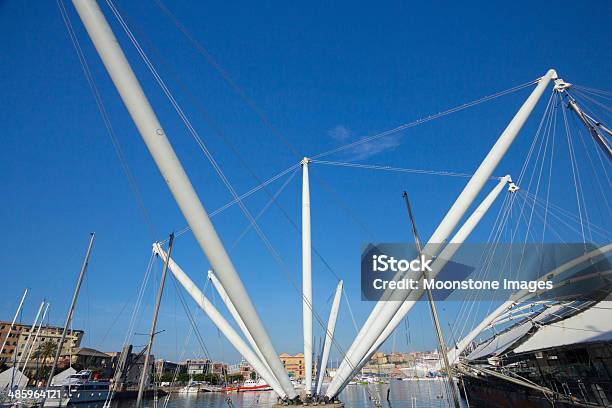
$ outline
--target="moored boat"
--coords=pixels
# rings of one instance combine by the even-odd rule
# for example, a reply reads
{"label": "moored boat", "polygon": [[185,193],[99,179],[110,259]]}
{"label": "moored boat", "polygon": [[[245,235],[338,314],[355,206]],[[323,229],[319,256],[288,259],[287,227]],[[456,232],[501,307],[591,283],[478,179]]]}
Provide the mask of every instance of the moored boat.
{"label": "moored boat", "polygon": [[229,386],[222,389],[222,391],[227,392],[238,392],[259,391],[265,391],[273,389],[268,384],[262,379],[257,380],[257,381],[249,379],[244,382],[243,384],[234,386]]}

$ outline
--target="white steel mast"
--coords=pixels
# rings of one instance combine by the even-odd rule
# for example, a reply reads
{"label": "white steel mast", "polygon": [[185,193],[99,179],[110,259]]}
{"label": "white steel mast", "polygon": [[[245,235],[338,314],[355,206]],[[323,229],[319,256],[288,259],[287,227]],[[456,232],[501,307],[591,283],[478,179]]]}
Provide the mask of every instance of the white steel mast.
{"label": "white steel mast", "polygon": [[[469,236],[492,205],[502,191],[504,186],[510,183],[510,187],[511,191],[515,191],[516,187],[511,182],[511,177],[508,175],[501,178],[498,183],[477,207],[460,228],[450,241],[451,245],[447,246],[437,259],[432,264],[432,271],[429,277],[434,278],[438,272],[442,270],[447,261],[451,259],[460,246]],[[411,309],[421,295],[419,293],[410,300],[405,300],[401,305],[397,313],[396,313],[372,346],[365,357],[359,362],[339,388],[339,392],[345,387],[353,376],[368,362],[370,358],[394,331]]]}
{"label": "white steel mast", "polygon": [[313,339],[312,328],[312,314],[313,310],[312,297],[312,271],[311,248],[311,229],[309,176],[308,167],[309,159],[305,157],[301,162],[303,171],[302,190],[302,286],[303,320],[304,358],[304,368],[305,386],[306,394],[310,395],[312,391],[312,343]]}
{"label": "white steel mast", "polygon": [[257,355],[244,341],[231,325],[205,296],[195,284],[173,259],[168,257],[159,244],[155,243],[153,246],[153,250],[164,262],[168,261],[168,267],[171,272],[179,283],[213,322],[236,349],[273,389],[281,398],[285,398],[286,395],[279,383],[264,363]]}
{"label": "white steel mast", "polygon": [[[544,76],[539,79],[538,84],[500,136],[432,235],[423,251],[427,256],[432,257],[438,254],[441,248],[466,212],[509,148],[533,110],[550,81],[557,78],[556,70],[550,69]],[[331,384],[326,394],[331,397],[335,396],[341,383],[345,381],[352,370],[364,357],[396,313],[403,302],[379,301],[350,347]]]}
{"label": "white steel mast", "polygon": [[[446,242],[452,232],[460,221],[511,145],[536,105],[551,80],[557,78],[556,72],[551,69],[543,77],[539,79],[538,84],[524,103],[493,146],[430,238],[423,251],[427,256],[432,257],[438,254],[441,248]],[[379,301],[353,343],[326,393],[329,398],[337,395],[340,385],[347,380],[353,368],[361,362],[401,306],[403,302],[390,301]]]}
{"label": "white steel mast", "polygon": [[268,364],[289,399],[297,398],[297,394],[276,352],[259,316],[212,223],[170,143],[158,119],[106,19],[95,0],[72,0],[74,5],[103,63],[118,91],[164,179],[199,244],[223,285],[241,317],[258,345]]}
{"label": "white steel mast", "polygon": [[244,335],[253,349],[257,354],[260,359],[266,366],[271,373],[270,369],[267,365],[264,358],[255,341],[249,332],[245,324],[242,320],[235,307],[227,295],[227,294],[221,283],[215,275],[213,271],[209,270],[208,275],[209,278],[218,292],[221,299],[236,322]]}
{"label": "white steel mast", "polygon": [[315,394],[320,394],[321,389],[326,370],[334,335],[335,328],[343,287],[343,282],[341,279],[337,286],[331,309],[326,331],[325,339],[322,356],[317,378]]}

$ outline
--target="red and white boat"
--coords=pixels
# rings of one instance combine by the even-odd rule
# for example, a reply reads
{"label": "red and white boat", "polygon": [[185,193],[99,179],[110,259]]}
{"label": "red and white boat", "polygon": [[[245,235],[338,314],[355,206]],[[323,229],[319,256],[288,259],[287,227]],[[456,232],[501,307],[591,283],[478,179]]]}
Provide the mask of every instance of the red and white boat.
{"label": "red and white boat", "polygon": [[257,381],[249,379],[244,382],[243,384],[235,386],[230,386],[223,388],[223,392],[233,392],[233,391],[237,392],[258,391],[265,391],[273,389],[261,378]]}

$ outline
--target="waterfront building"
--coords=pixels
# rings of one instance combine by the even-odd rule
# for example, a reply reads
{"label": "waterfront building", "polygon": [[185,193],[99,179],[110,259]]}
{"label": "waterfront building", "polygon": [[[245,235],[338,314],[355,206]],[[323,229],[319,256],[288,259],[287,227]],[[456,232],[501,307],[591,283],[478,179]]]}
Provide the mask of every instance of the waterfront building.
{"label": "waterfront building", "polygon": [[201,374],[206,374],[211,373],[211,366],[212,364],[210,360],[206,359],[189,359],[182,363],[182,364],[186,366],[187,372],[190,376]]}
{"label": "waterfront building", "polygon": [[155,378],[161,378],[165,374],[175,375],[175,372],[181,373],[183,368],[183,363],[177,363],[162,359],[155,360]]}
{"label": "waterfront building", "polygon": [[[25,358],[33,343],[33,351],[36,351],[41,344],[50,341],[59,344],[63,328],[54,326],[42,326],[35,343],[34,338],[38,328],[31,329],[31,326],[22,324],[15,324],[11,330],[11,322],[4,321],[0,321],[0,345],[6,338],[7,340],[5,348],[0,356],[0,361],[10,366],[12,363],[13,359],[19,359],[23,353]],[[84,334],[84,330],[69,330],[62,347],[62,354],[68,354],[79,347]],[[32,329],[31,339],[26,351],[27,338]]]}
{"label": "waterfront building", "polygon": [[243,359],[240,363],[231,365],[228,366],[228,375],[241,375],[245,380],[251,378],[251,374],[255,372],[252,366]]}

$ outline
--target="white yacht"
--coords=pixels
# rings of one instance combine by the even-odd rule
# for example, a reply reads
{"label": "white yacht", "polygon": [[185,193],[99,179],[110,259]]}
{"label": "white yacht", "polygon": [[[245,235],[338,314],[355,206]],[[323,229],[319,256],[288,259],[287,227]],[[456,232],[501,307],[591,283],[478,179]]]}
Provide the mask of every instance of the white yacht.
{"label": "white yacht", "polygon": [[69,404],[97,402],[106,401],[109,394],[109,387],[110,383],[107,381],[99,381],[92,378],[93,374],[91,370],[82,370],[68,377],[61,385],[50,387],[48,396],[45,400],[44,407],[56,407],[65,406]]}

